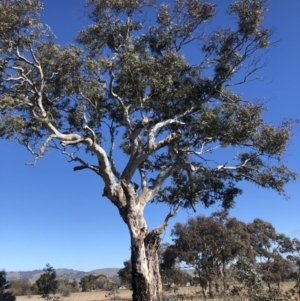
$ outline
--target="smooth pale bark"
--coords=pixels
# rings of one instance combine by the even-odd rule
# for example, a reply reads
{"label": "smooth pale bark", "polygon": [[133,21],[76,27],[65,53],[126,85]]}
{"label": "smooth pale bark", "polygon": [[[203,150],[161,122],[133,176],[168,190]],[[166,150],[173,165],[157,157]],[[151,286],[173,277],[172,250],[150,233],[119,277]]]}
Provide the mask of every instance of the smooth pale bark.
{"label": "smooth pale bark", "polygon": [[142,229],[137,237],[131,237],[131,251],[132,273],[132,278],[133,300],[135,301],[162,300],[162,285],[160,276],[158,259],[157,250],[159,246],[161,241],[160,236],[155,234],[149,233],[145,236],[145,234]]}
{"label": "smooth pale bark", "polygon": [[124,198],[117,203],[122,204],[123,206],[118,207],[121,216],[128,227],[131,239],[131,252],[132,274],[132,279],[133,301],[146,301],[163,300],[163,295],[161,278],[159,269],[158,252],[157,252],[161,242],[160,235],[167,225],[166,220],[163,225],[151,231],[148,231],[147,224],[143,214],[146,202],[136,196],[136,195],[131,188],[123,183],[122,187],[123,192],[120,196]]}

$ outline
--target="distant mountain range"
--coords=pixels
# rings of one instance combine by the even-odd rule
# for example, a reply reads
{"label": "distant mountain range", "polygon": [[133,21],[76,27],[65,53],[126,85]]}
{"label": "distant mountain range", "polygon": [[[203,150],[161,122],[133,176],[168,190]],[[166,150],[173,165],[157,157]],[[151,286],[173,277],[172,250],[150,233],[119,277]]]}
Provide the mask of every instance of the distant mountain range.
{"label": "distant mountain range", "polygon": [[[106,268],[104,269],[99,269],[88,272],[79,271],[71,269],[56,269],[55,272],[56,270],[57,279],[72,280],[80,281],[81,278],[85,276],[90,274],[97,275],[104,275],[109,279],[115,282],[118,282],[119,280],[117,272],[121,269],[119,268]],[[25,277],[29,279],[31,283],[34,283],[40,276],[43,272],[43,270],[35,270],[31,271],[26,271],[10,272],[6,272],[7,274],[7,280],[10,281],[17,280],[21,278]]]}

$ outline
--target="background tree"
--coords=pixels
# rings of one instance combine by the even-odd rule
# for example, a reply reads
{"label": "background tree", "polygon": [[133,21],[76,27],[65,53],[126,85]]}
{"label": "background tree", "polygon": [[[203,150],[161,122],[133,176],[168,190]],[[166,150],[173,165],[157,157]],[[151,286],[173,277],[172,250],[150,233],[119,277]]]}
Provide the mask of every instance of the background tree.
{"label": "background tree", "polygon": [[63,296],[64,297],[70,296],[72,292],[79,292],[79,286],[76,280],[72,281],[72,282],[68,280],[59,279],[58,282],[57,288],[57,292]]}
{"label": "background tree", "polygon": [[[275,291],[270,284],[276,284],[278,293],[280,289],[281,282],[290,278],[293,271],[293,265],[290,263],[296,260],[296,255],[291,255],[296,250],[295,243],[298,240],[292,240],[283,234],[278,234],[272,224],[256,218],[252,223],[246,224],[234,218],[229,217],[226,211],[212,213],[210,217],[200,216],[189,219],[186,224],[176,223],[172,232],[173,240],[173,244],[168,247],[164,254],[164,261],[163,265],[172,266],[176,262],[180,265],[184,264],[194,268],[197,279],[202,288],[202,292],[205,298],[207,298],[207,292],[211,297],[214,292],[225,295],[227,293],[229,284],[233,284],[227,275],[230,274],[232,279],[239,279],[239,273],[243,273],[249,268],[254,268],[256,272],[260,274],[261,280],[268,286],[270,293]],[[247,289],[250,287],[246,284]],[[244,266],[246,270],[242,270]]]}
{"label": "background tree", "polygon": [[[172,261],[172,256],[169,256],[165,253],[172,252],[171,248],[169,243],[162,243],[159,248],[158,250],[159,264],[159,268],[164,287],[169,286],[175,285],[179,286],[182,285],[186,285],[187,282],[191,282],[192,281],[192,277],[186,270],[182,269],[181,270],[181,266],[177,264],[177,262]],[[168,262],[167,258],[171,260],[171,264]]]}
{"label": "background tree", "polygon": [[56,279],[56,273],[53,267],[51,267],[48,263],[44,269],[43,268],[44,273],[40,275],[41,276],[37,279],[36,284],[38,288],[38,293],[42,295],[42,299],[43,298],[47,300],[51,300],[51,294],[55,294],[57,292],[58,286],[58,282]]}
{"label": "background tree", "polygon": [[258,269],[263,276],[263,279],[267,285],[270,291],[271,289],[271,284],[276,284],[277,289],[281,289],[281,286],[282,282],[289,280],[291,275],[293,271],[293,267],[290,261],[285,258],[281,254],[277,254],[272,256],[267,262],[259,264]]}
{"label": "background tree", "polygon": [[33,295],[34,295],[38,294],[38,290],[39,292],[36,282],[32,284],[31,287],[31,291]]}
{"label": "background tree", "polygon": [[70,283],[72,287],[72,291],[75,292],[79,292],[79,284],[75,279]]}
{"label": "background tree", "polygon": [[[87,1],[91,25],[81,30],[77,38],[78,46],[59,47],[47,27],[41,24],[39,14],[43,4],[37,0],[0,0],[0,137],[17,141],[35,156],[33,165],[51,149],[58,149],[75,163],[74,171],[89,169],[102,179],[104,186],[103,196],[114,204],[128,227],[131,239],[131,256],[134,300],[162,299],[162,289],[157,253],[161,240],[160,236],[167,226],[169,220],[182,207],[194,209],[199,202],[207,207],[220,200],[224,208],[232,207],[236,196],[242,192],[237,183],[246,180],[263,187],[271,188],[282,194],[286,183],[296,177],[281,161],[290,137],[291,123],[285,121],[277,127],[263,121],[264,106],[260,102],[245,99],[234,91],[234,87],[255,78],[255,74],[263,65],[260,59],[270,44],[271,31],[263,26],[266,0],[242,0],[233,2],[228,9],[230,19],[233,15],[237,23],[208,32],[203,31],[202,24],[214,18],[217,6],[208,2],[186,0],[163,3],[153,0],[91,0]],[[170,212],[160,226],[149,230],[144,215],[144,207],[151,202],[161,202],[170,206]],[[186,46],[194,47],[196,61],[190,62],[184,57]],[[122,165],[115,160],[114,146],[118,143],[122,155]],[[214,157],[214,151],[217,147],[220,155]]]}
{"label": "background tree", "polygon": [[83,292],[87,292],[92,290],[92,281],[94,280],[95,276],[93,275],[89,275],[82,277],[80,280],[79,284]]}
{"label": "background tree", "polygon": [[93,275],[92,274],[82,277],[79,283],[82,289],[82,291],[86,292],[90,291],[95,290],[105,289],[109,287],[109,281],[105,275]]}
{"label": "background tree", "polygon": [[124,285],[130,289],[132,289],[132,267],[131,262],[130,260],[127,260],[123,262],[124,266],[124,267],[117,272],[121,284]]}
{"label": "background tree", "polygon": [[23,277],[17,280],[11,281],[11,290],[15,296],[23,296],[28,295],[29,297],[32,293],[31,288],[31,284],[29,279],[25,277]]}
{"label": "background tree", "polygon": [[202,289],[202,293],[206,299],[208,290],[209,296],[213,296],[213,284],[215,284],[215,289],[218,294],[221,282],[223,293],[227,288],[227,268],[239,255],[243,255],[253,260],[253,253],[249,247],[250,245],[249,235],[247,235],[247,228],[245,224],[233,218],[229,218],[227,211],[213,213],[210,217],[200,216],[188,220],[186,224],[176,223],[172,232],[173,240],[174,244],[169,247],[169,251],[165,253],[166,264],[171,263],[175,260],[182,262],[189,266],[194,268]]}
{"label": "background tree", "polygon": [[173,286],[171,285],[182,286],[186,286],[187,283],[191,283],[193,279],[193,277],[184,269],[180,269],[180,267],[175,267],[169,268],[165,267],[163,270],[161,267],[161,275],[164,287]]}
{"label": "background tree", "polygon": [[279,234],[271,223],[256,218],[253,222],[247,225],[247,230],[250,235],[250,242],[256,256],[259,260],[259,265],[258,269],[263,276],[263,279],[271,290],[271,283],[275,283],[280,290],[280,285],[282,281],[287,279],[292,270],[292,265],[285,257],[294,251],[293,241],[288,237],[283,234]]}
{"label": "background tree", "polygon": [[252,263],[245,257],[240,257],[235,265],[236,273],[236,278],[239,282],[240,286],[234,288],[231,292],[233,296],[239,295],[241,300],[258,301],[287,301],[292,300],[290,292],[284,292],[278,288],[273,288],[266,291],[264,287],[264,283],[262,274],[258,270],[256,265]]}
{"label": "background tree", "polygon": [[11,291],[5,291],[10,288],[10,284],[6,279],[6,273],[3,269],[3,271],[0,271],[0,300],[3,301],[15,301],[16,299],[16,298]]}
{"label": "background tree", "polygon": [[263,294],[264,290],[264,285],[263,281],[262,276],[257,270],[255,264],[250,262],[248,259],[242,256],[239,259],[235,265],[237,272],[236,277],[239,282],[243,285],[242,289],[246,289],[246,293],[245,298],[249,297],[249,300],[259,300],[259,297]]}

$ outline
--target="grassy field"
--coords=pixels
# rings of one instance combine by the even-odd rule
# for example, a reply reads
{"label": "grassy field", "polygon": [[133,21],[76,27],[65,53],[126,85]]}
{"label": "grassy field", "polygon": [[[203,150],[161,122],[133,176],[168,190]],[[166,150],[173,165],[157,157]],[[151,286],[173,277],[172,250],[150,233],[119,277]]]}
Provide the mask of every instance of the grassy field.
{"label": "grassy field", "polygon": [[[125,300],[131,300],[132,295],[132,291],[128,290],[118,290],[116,295],[112,296],[111,294],[109,297],[109,292],[107,291],[87,292],[73,293],[68,297],[61,297],[61,301],[103,301],[120,300],[118,301]],[[176,294],[173,292],[166,293],[166,295],[173,296],[168,300],[184,300],[178,296],[194,297],[193,298],[194,301],[199,300],[204,300],[201,293],[199,287],[181,287]],[[17,296],[15,301],[42,301],[41,297],[37,295],[31,296]],[[282,283],[282,290],[286,291],[294,287],[294,282]],[[223,301],[223,299],[215,298],[214,301]],[[234,300],[240,301],[238,298]],[[299,300],[294,298],[293,298],[293,300]],[[177,295],[179,298],[174,297]],[[243,301],[247,300],[242,300]]]}
{"label": "grassy field", "polygon": [[[73,293],[68,297],[61,297],[61,301],[97,301],[114,300],[114,296],[109,296],[109,292],[107,291],[99,291],[95,292],[87,292]],[[132,291],[128,290],[118,290],[118,292],[115,296],[116,296],[115,300],[120,299],[127,300],[131,300],[132,295]],[[179,294],[192,295],[196,296],[196,291],[199,291],[199,288],[193,287],[181,287],[177,293]],[[16,297],[16,301],[40,301],[42,300],[40,296],[34,295],[30,297],[28,296],[18,296]],[[174,293],[166,293],[169,295],[174,295]],[[198,300],[201,300],[200,296]]]}
{"label": "grassy field", "polygon": [[[107,296],[108,292],[103,291],[100,291],[96,292],[87,292],[73,293],[68,297],[62,297],[60,298],[64,301],[94,301],[111,300],[109,296]],[[30,297],[26,296],[18,296],[16,297],[16,301],[41,301],[41,296],[34,295]],[[131,298],[132,292],[128,290],[120,290],[118,296],[119,297],[123,299],[129,299]]]}

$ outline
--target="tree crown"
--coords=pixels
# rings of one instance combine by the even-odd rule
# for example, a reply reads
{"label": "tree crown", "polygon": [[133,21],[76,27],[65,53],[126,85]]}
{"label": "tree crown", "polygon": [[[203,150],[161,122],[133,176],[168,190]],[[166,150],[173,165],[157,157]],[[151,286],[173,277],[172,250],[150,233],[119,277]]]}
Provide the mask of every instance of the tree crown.
{"label": "tree crown", "polygon": [[[37,0],[2,0],[0,7],[0,85],[0,136],[9,139],[16,139],[35,156],[34,164],[50,149],[58,149],[73,161],[80,163],[73,170],[91,169],[102,178],[105,185],[104,194],[120,209],[123,205],[116,197],[116,186],[121,183],[126,196],[136,194],[136,200],[165,202],[176,208],[180,206],[192,208],[200,201],[207,207],[220,200],[224,208],[232,207],[236,196],[242,192],[237,183],[244,180],[284,193],[284,185],[297,176],[281,162],[290,137],[291,123],[285,122],[278,127],[265,122],[262,117],[264,107],[262,103],[249,101],[234,91],[234,87],[253,79],[253,75],[262,67],[261,56],[270,44],[271,31],[263,27],[263,18],[266,4],[265,0],[247,0],[235,1],[229,7],[228,13],[235,16],[236,24],[235,28],[219,28],[209,33],[203,30],[203,24],[213,19],[217,6],[208,2],[186,0],[160,4],[153,0],[117,1],[87,0],[92,24],[79,32],[76,45],[58,46],[49,29],[40,23],[39,13],[43,5]],[[197,63],[190,63],[184,51],[191,46],[197,51]],[[115,144],[119,147],[124,159],[121,165],[116,159]],[[77,150],[83,148],[97,159],[88,159]],[[218,154],[223,150],[224,156]]]}

